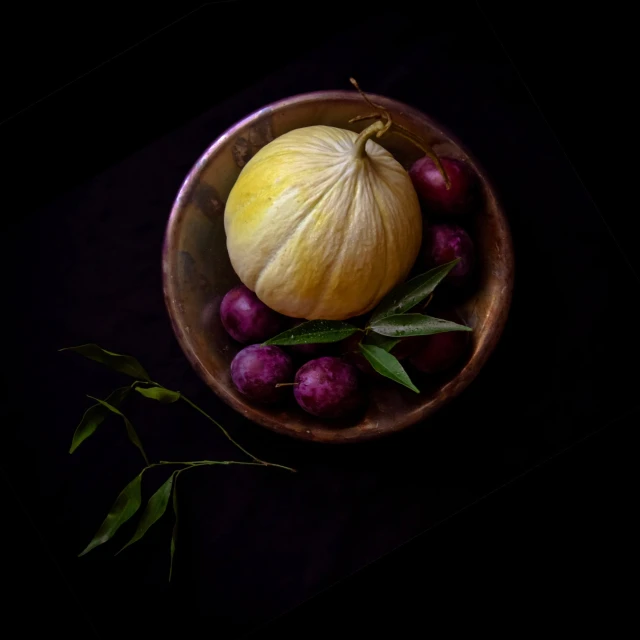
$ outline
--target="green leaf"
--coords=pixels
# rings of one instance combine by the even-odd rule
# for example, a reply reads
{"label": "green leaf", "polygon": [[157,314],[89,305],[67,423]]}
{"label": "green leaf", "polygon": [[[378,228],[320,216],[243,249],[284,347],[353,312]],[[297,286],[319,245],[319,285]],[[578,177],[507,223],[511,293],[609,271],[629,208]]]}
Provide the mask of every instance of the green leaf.
{"label": "green leaf", "polygon": [[142,538],[151,526],[160,519],[165,512],[172,490],[175,471],[150,498],[143,512],[135,532],[132,537],[126,545],[120,549],[119,553]]}
{"label": "green leaf", "polygon": [[360,350],[364,356],[378,373],[408,388],[417,393],[421,391],[413,384],[408,375],[397,358],[381,348],[372,345],[360,344]]}
{"label": "green leaf", "polygon": [[149,376],[140,363],[134,357],[130,356],[113,353],[105,350],[95,344],[87,344],[79,346],[61,349],[59,351],[64,351],[68,350],[73,351],[87,358],[100,363],[116,371],[130,376],[134,378],[150,381]]}
{"label": "green leaf", "polygon": [[177,542],[178,526],[178,509],[177,486],[177,479],[181,471],[176,472],[176,479],[174,484],[173,497],[174,524],[170,547],[170,558],[169,579],[170,583],[172,576],[174,556]]}
{"label": "green leaf", "polygon": [[371,324],[371,328],[376,332],[386,336],[399,338],[411,336],[422,336],[453,331],[473,331],[470,327],[453,322],[420,314],[402,314],[387,317]]}
{"label": "green leaf", "polygon": [[385,351],[390,352],[400,341],[400,339],[381,335],[374,332],[370,332],[367,336],[364,342],[365,344],[370,345],[377,346]]}
{"label": "green leaf", "polygon": [[421,302],[434,291],[437,286],[458,262],[459,258],[439,266],[406,282],[399,285],[383,298],[375,310],[371,318],[371,324],[389,316],[403,313],[410,310]]}
{"label": "green leaf", "polygon": [[79,555],[79,557],[84,555],[96,547],[106,542],[113,537],[122,524],[129,520],[137,511],[141,504],[141,487],[142,471],[123,490],[119,495],[110,510],[108,514],[95,535],[88,545]]}
{"label": "green leaf", "polygon": [[160,402],[166,404],[175,402],[180,399],[181,396],[179,392],[170,390],[163,387],[153,387],[145,388],[136,386],[135,390],[143,396]]}
{"label": "green leaf", "polygon": [[[111,412],[103,405],[98,403],[88,408],[81,420],[74,433],[69,453],[73,453],[81,443],[93,434],[97,428]],[[131,387],[121,387],[112,392],[104,401],[115,407],[119,406],[125,399],[131,391]]]}
{"label": "green leaf", "polygon": [[91,396],[87,396],[92,399],[95,400],[109,410],[122,418],[125,424],[127,434],[130,440],[140,451],[147,465],[149,465],[149,461],[147,457],[141,442],[132,424],[121,411],[106,401]]}
{"label": "green leaf", "polygon": [[289,345],[310,344],[331,343],[338,342],[361,330],[359,328],[341,321],[319,320],[313,320],[301,324],[274,337],[266,341],[264,345],[278,345],[285,346]]}

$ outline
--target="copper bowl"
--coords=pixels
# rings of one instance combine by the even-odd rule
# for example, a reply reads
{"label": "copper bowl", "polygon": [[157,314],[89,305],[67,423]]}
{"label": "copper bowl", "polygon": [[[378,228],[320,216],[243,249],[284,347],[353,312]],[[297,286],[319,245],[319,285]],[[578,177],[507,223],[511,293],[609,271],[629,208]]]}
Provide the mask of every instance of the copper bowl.
{"label": "copper bowl", "polygon": [[[267,106],[241,120],[211,144],[192,169],[181,187],[169,217],[163,252],[163,283],[165,300],[176,336],[190,363],[210,388],[232,407],[247,418],[274,431],[300,439],[328,443],[343,443],[367,440],[399,431],[424,420],[463,391],[478,374],[498,342],[507,318],[513,287],[513,248],[507,220],[484,171],[458,141],[430,118],[412,107],[382,96],[371,96],[391,113],[393,119],[430,142],[439,154],[457,157],[471,164],[482,180],[486,208],[475,217],[473,233],[480,261],[478,283],[473,293],[457,309],[473,330],[473,346],[466,361],[449,375],[427,379],[411,376],[422,391],[419,395],[395,383],[382,379],[370,382],[369,401],[364,413],[350,420],[330,421],[319,419],[303,412],[293,401],[285,407],[265,407],[249,403],[232,385],[229,370],[231,361],[241,347],[228,337],[221,325],[218,312],[221,297],[239,281],[229,262],[223,221],[225,201],[242,168],[257,150],[276,137],[296,128],[319,124],[362,130],[367,123],[348,124],[349,119],[368,110],[361,97],[353,91],[324,91],[290,97]],[[403,138],[389,135],[377,140],[407,168],[423,154]]]}

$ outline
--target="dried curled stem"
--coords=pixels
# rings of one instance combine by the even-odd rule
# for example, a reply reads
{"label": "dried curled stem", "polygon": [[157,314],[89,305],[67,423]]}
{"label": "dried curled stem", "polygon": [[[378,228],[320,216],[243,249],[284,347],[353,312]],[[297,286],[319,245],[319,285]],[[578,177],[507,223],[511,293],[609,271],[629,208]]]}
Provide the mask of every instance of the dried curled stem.
{"label": "dried curled stem", "polygon": [[[392,121],[392,117],[388,110],[381,105],[374,103],[362,90],[354,78],[350,78],[351,83],[370,107],[375,110],[373,113],[355,116],[349,120],[349,123],[373,119],[384,122],[382,127],[367,127],[360,135],[366,144],[366,139],[375,132],[376,137],[379,138],[388,132],[394,133],[410,141],[419,148],[435,163],[445,182],[445,186],[447,190],[451,187],[450,180],[439,158],[428,143],[405,127]],[[364,142],[360,147],[362,151],[364,147]]]}

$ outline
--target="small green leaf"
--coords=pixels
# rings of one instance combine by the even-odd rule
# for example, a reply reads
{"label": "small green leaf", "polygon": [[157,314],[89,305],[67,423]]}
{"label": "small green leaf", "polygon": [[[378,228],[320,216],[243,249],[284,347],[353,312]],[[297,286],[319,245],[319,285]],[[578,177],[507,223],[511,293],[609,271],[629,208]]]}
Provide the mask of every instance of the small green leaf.
{"label": "small green leaf", "polygon": [[[74,433],[69,453],[73,453],[81,443],[93,434],[97,428],[111,412],[104,405],[97,403],[87,409]],[[121,387],[112,392],[105,401],[117,408],[126,398],[131,391],[131,387]]]}
{"label": "small green leaf", "polygon": [[170,390],[163,387],[153,387],[145,388],[136,386],[135,390],[145,397],[156,400],[162,403],[166,404],[175,402],[180,399],[181,396],[179,392]]}
{"label": "small green leaf", "polygon": [[175,471],[150,498],[144,511],[143,512],[136,530],[132,537],[126,545],[120,549],[119,553],[142,538],[151,526],[160,519],[165,512],[172,490]]}
{"label": "small green leaf", "polygon": [[362,353],[376,371],[380,374],[408,388],[417,393],[421,391],[413,384],[408,375],[397,358],[381,348],[372,345],[360,344],[360,349]]}
{"label": "small green leaf", "polygon": [[150,380],[149,376],[140,363],[134,357],[130,356],[113,353],[105,350],[95,344],[87,344],[79,346],[61,349],[59,351],[64,351],[68,350],[73,351],[87,358],[100,363],[116,371],[130,376],[137,379]]}
{"label": "small green leaf", "polygon": [[284,346],[291,345],[310,344],[331,343],[338,342],[361,330],[359,328],[344,322],[339,321],[321,320],[313,320],[301,324],[274,337],[266,341],[264,345],[279,345]]}
{"label": "small green leaf", "polygon": [[142,471],[123,490],[119,495],[110,510],[108,514],[95,535],[89,544],[79,555],[79,557],[84,555],[96,547],[106,542],[113,537],[122,524],[129,520],[137,511],[141,504],[141,487]]}
{"label": "small green leaf", "polygon": [[390,352],[401,340],[397,338],[392,338],[378,334],[374,332],[370,332],[367,336],[364,342],[365,344],[370,345],[377,346],[385,351]]}
{"label": "small green leaf", "polygon": [[386,336],[399,338],[411,336],[422,336],[453,331],[473,331],[470,327],[453,322],[420,314],[400,314],[390,316],[371,324],[371,328],[376,332]]}
{"label": "small green leaf", "polygon": [[172,577],[174,556],[177,542],[178,528],[178,509],[177,486],[177,479],[181,471],[176,472],[176,478],[174,484],[173,497],[174,524],[170,547],[170,556],[169,583]]}
{"label": "small green leaf", "polygon": [[439,266],[406,282],[399,285],[383,298],[375,310],[371,318],[371,324],[389,316],[403,313],[410,310],[421,302],[434,291],[437,286],[458,262],[459,258]]}
{"label": "small green leaf", "polygon": [[122,418],[125,424],[127,434],[130,440],[140,451],[147,465],[149,465],[149,461],[147,457],[141,442],[133,426],[126,416],[114,406],[107,402],[91,396],[88,397],[98,402],[109,410]]}

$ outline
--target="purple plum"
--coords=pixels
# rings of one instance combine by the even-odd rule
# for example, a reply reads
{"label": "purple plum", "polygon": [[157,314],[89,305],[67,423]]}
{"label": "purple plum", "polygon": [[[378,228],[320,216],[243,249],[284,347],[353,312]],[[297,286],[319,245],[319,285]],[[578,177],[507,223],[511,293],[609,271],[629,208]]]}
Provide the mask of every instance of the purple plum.
{"label": "purple plum", "polygon": [[255,344],[244,348],[236,355],[231,364],[231,377],[235,386],[242,394],[255,401],[265,403],[274,403],[282,399],[286,393],[286,387],[277,387],[278,384],[291,383],[294,375],[294,369],[291,357],[280,347],[268,345],[267,346]]}
{"label": "purple plum", "polygon": [[421,252],[423,266],[428,269],[447,263],[457,258],[461,259],[449,273],[443,281],[455,286],[461,286],[467,282],[475,265],[475,248],[470,236],[461,226],[449,224],[436,224],[427,229],[424,238]]}
{"label": "purple plum", "polygon": [[303,410],[315,416],[333,418],[345,415],[355,410],[361,405],[363,398],[359,385],[357,369],[339,357],[326,356],[312,360],[303,365],[295,375],[294,397]]}
{"label": "purple plum", "polygon": [[427,208],[436,213],[454,215],[466,213],[472,209],[477,203],[480,191],[478,177],[468,164],[452,158],[439,158],[450,181],[450,189],[446,188],[445,181],[434,161],[430,158],[425,156],[414,163],[409,172],[414,188]]}
{"label": "purple plum", "polygon": [[260,300],[256,294],[243,285],[239,285],[229,291],[222,300],[220,308],[220,315],[223,326],[232,338],[243,344],[262,342],[284,330],[284,317],[271,309]]}

